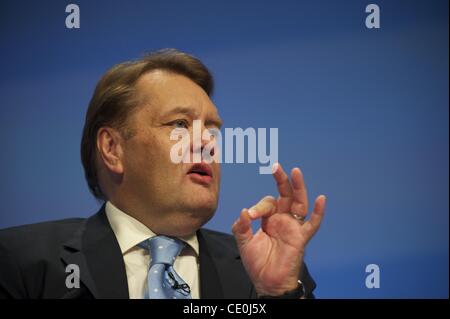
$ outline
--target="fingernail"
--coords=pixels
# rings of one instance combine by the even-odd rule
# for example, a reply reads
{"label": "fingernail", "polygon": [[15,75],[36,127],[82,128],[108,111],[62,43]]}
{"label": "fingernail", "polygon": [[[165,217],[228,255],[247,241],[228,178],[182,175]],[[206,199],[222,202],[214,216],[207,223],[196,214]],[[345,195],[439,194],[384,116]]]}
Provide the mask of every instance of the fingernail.
{"label": "fingernail", "polygon": [[248,212],[250,216],[251,217],[255,217],[256,215],[256,211],[252,209],[249,209]]}
{"label": "fingernail", "polygon": [[276,173],[277,169],[278,171],[279,163],[278,164],[277,162],[273,164],[272,169],[272,174]]}

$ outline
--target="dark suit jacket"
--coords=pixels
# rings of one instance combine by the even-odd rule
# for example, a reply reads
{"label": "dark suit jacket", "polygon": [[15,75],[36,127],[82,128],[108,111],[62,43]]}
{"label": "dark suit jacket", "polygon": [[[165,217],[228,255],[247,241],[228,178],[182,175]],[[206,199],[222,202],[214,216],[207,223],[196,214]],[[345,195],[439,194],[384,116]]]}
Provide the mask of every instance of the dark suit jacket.
{"label": "dark suit jacket", "polygon": [[[119,245],[102,207],[98,213],[87,219],[69,219],[10,228],[0,231],[0,298],[129,298],[125,266]],[[200,228],[197,233],[200,253],[200,298],[256,298],[256,293],[240,259],[239,254],[234,238],[230,235]],[[81,288],[67,288],[65,283],[68,275],[65,271],[68,264],[77,264],[80,270]],[[311,297],[315,285],[304,264],[300,277],[307,291],[307,297]]]}

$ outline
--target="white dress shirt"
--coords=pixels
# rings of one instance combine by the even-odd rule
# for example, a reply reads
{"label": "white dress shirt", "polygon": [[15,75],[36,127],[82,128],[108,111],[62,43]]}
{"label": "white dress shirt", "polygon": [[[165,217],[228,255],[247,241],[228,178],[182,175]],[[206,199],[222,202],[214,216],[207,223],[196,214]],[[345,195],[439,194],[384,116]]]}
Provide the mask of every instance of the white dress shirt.
{"label": "white dress shirt", "polygon": [[[124,260],[128,284],[129,296],[132,299],[142,299],[147,288],[147,277],[149,265],[151,260],[148,251],[137,246],[140,242],[157,235],[139,221],[117,208],[112,203],[108,201],[105,208],[106,214],[109,222],[118,241]],[[199,293],[199,266],[198,262],[199,250],[198,240],[196,234],[189,237],[178,238],[187,244],[176,259],[174,263],[174,268],[177,273],[189,286],[191,290],[191,295],[194,300],[200,298]]]}

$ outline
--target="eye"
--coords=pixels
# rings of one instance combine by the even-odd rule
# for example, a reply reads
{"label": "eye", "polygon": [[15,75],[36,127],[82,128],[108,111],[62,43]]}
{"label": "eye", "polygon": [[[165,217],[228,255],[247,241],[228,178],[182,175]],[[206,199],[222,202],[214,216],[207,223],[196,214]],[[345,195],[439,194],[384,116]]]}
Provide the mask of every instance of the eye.
{"label": "eye", "polygon": [[211,126],[213,127],[208,127],[207,129],[209,133],[210,134],[215,136],[219,134],[220,134],[220,129],[216,126]]}
{"label": "eye", "polygon": [[187,129],[189,125],[188,121],[187,121],[183,119],[180,119],[173,121],[171,124],[175,126],[177,128],[185,128]]}

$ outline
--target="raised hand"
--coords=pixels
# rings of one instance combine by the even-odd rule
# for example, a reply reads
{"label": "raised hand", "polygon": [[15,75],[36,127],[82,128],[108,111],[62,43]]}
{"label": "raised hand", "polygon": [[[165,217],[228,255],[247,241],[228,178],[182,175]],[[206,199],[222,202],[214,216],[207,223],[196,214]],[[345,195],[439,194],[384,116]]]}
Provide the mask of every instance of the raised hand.
{"label": "raised hand", "polygon": [[[313,211],[309,219],[305,220],[308,213],[308,204],[307,193],[302,173],[299,168],[294,168],[291,173],[291,182],[280,164],[276,163],[273,167],[273,175],[278,187],[279,195],[278,200],[268,195],[249,209],[243,209],[238,219],[233,225],[232,229],[239,248],[242,261],[259,295],[276,296],[295,289],[298,285],[298,280],[306,245],[319,228],[324,214],[326,197],[322,195],[318,196],[315,201]],[[260,228],[254,235],[251,226],[251,221],[262,217]]]}

